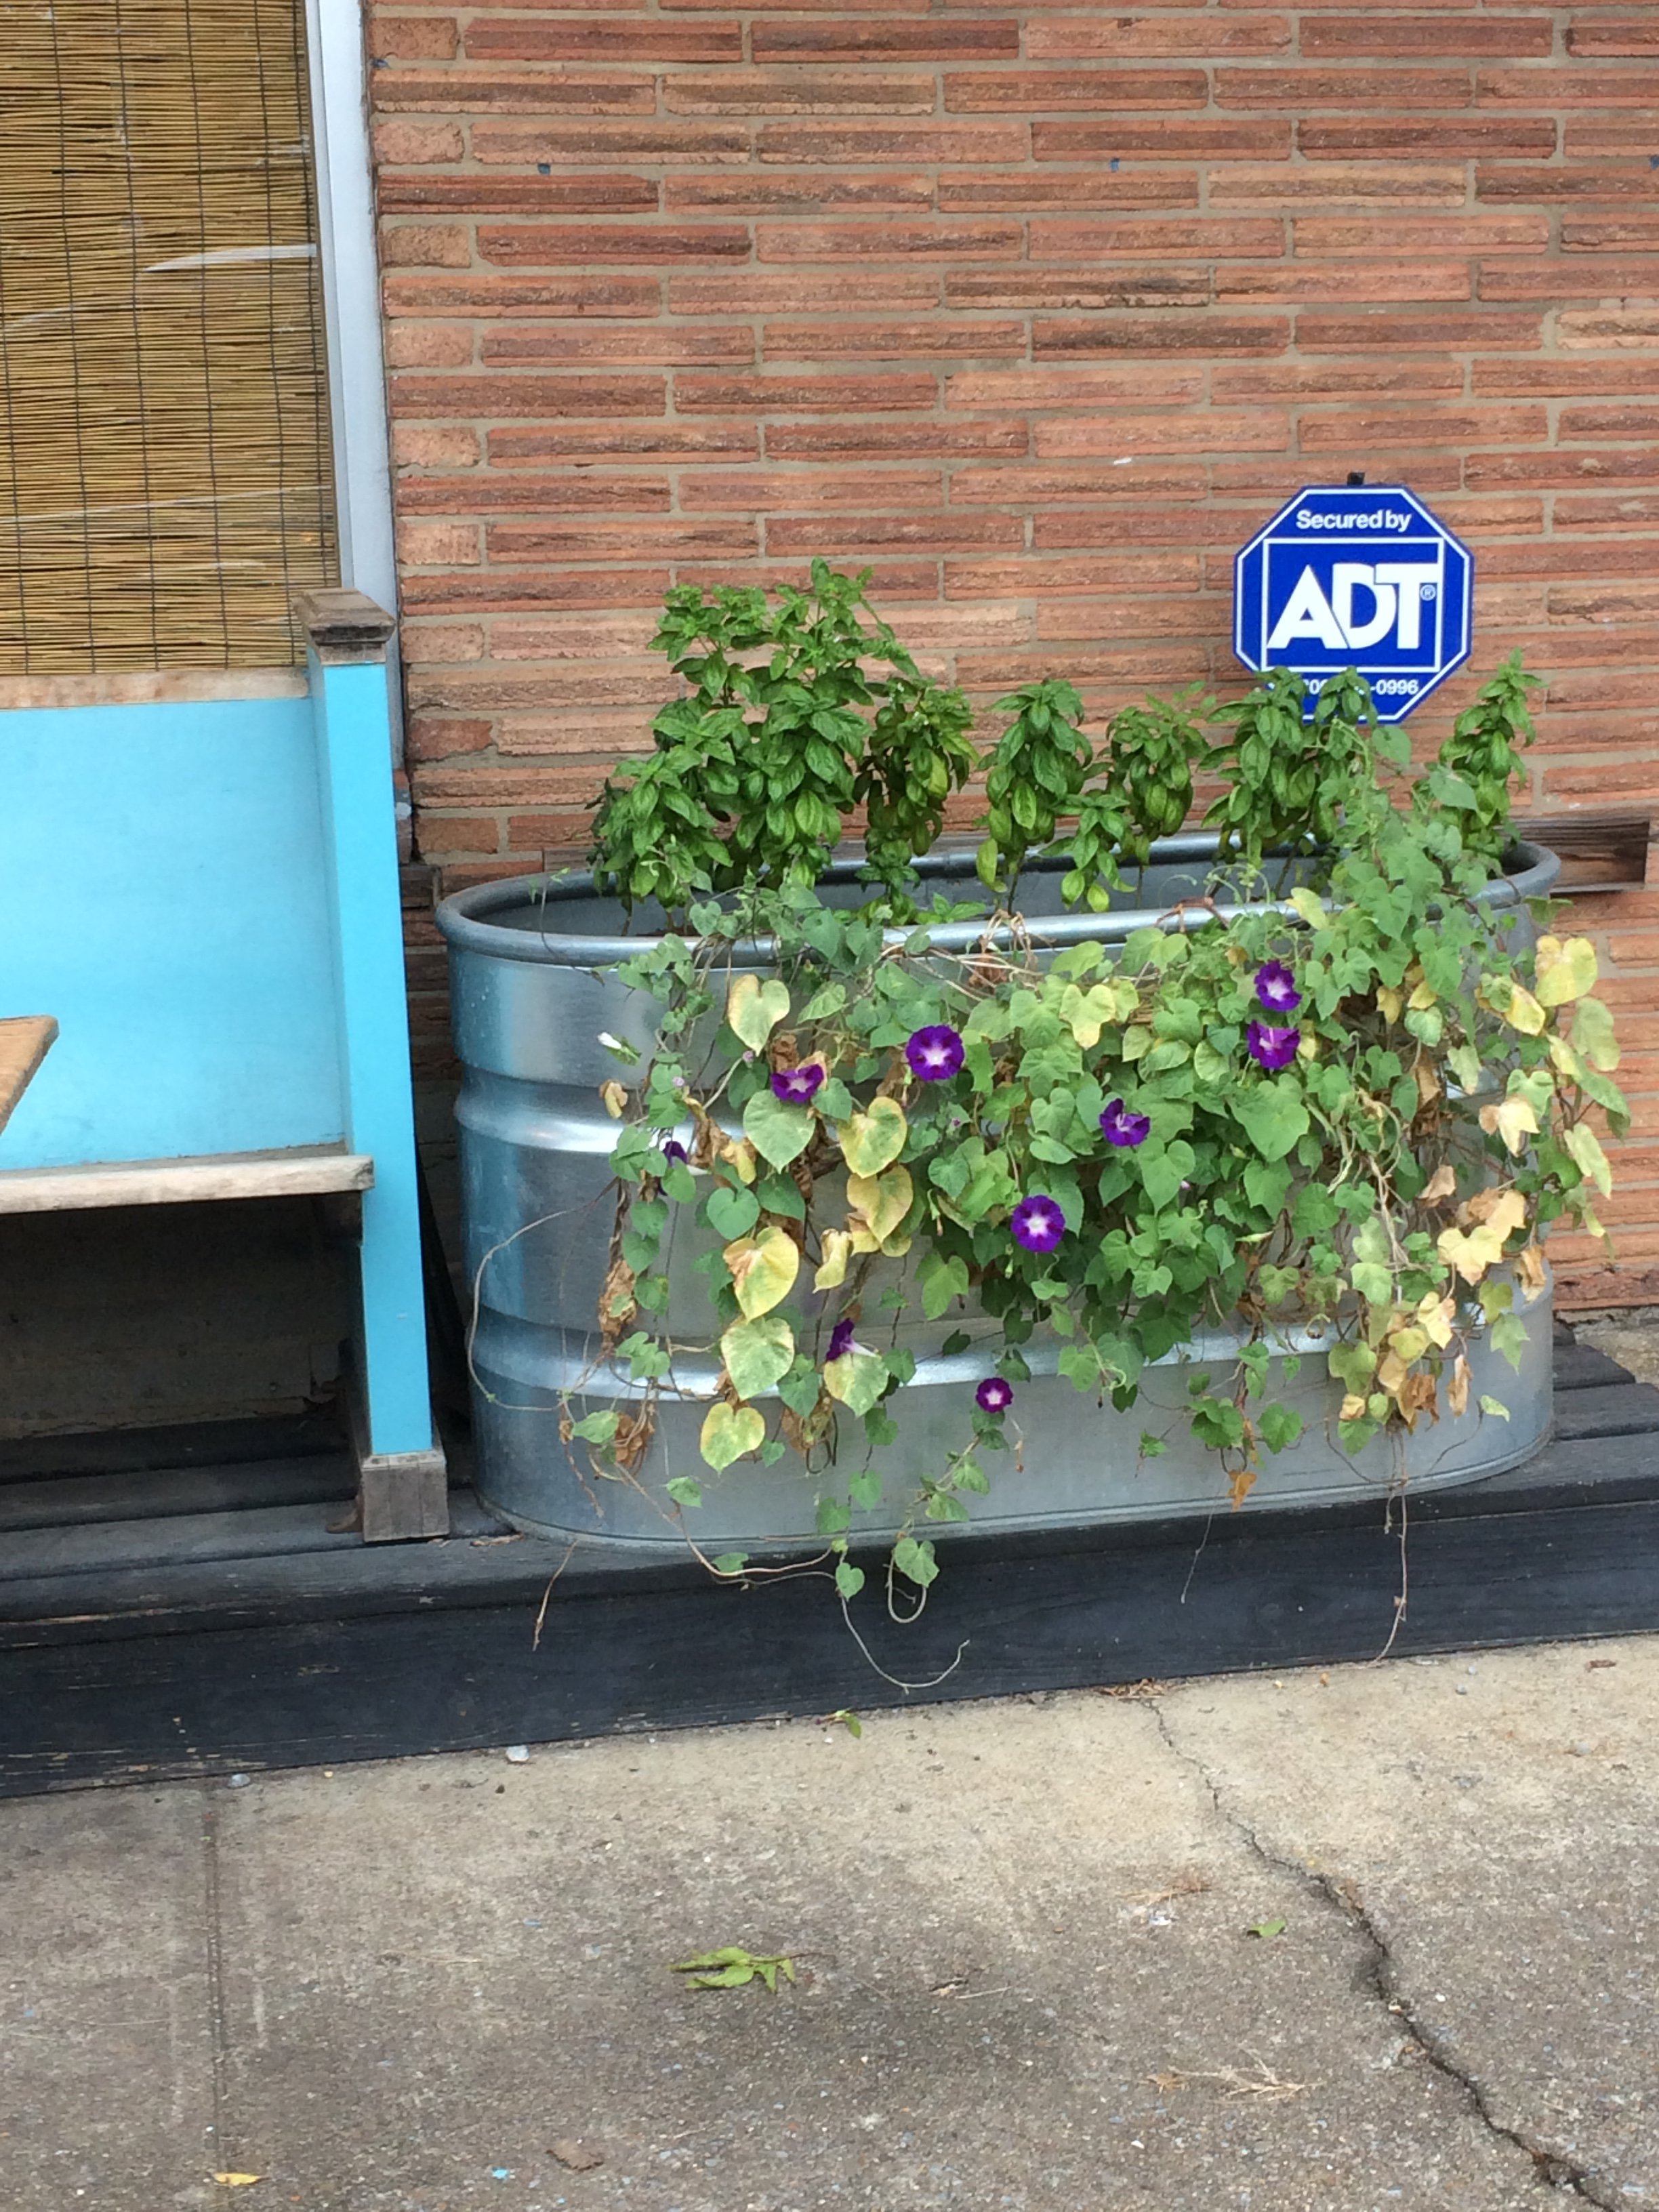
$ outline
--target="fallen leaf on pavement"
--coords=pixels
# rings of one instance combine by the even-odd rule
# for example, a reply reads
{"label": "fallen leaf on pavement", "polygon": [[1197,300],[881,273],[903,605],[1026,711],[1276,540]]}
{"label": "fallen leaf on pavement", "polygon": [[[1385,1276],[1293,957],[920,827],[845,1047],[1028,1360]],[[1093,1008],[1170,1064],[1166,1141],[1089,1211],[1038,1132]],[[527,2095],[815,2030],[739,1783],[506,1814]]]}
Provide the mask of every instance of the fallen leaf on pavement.
{"label": "fallen leaf on pavement", "polygon": [[214,2172],[210,2178],[216,2184],[228,2187],[240,2187],[255,2185],[262,2179],[259,2175],[236,2172],[222,2171]]}
{"label": "fallen leaf on pavement", "polygon": [[605,2163],[602,2153],[574,2139],[561,2138],[548,2145],[550,2154],[567,2168],[579,2172],[592,2171]]}

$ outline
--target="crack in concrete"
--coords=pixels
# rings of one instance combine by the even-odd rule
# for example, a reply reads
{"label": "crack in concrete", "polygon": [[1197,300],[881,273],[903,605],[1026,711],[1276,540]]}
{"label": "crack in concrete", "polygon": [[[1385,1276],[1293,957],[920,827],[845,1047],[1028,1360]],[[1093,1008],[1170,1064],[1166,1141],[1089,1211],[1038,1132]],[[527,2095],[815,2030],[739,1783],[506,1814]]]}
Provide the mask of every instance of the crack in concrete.
{"label": "crack in concrete", "polygon": [[1251,1823],[1225,1799],[1222,1788],[1203,1761],[1178,1741],[1160,1698],[1148,1694],[1143,1699],[1166,1747],[1201,1783],[1218,1815],[1264,1865],[1290,1877],[1336,1912],[1366,1948],[1364,1978],[1370,1992],[1401,2025],[1433,2069],[1458,2091],[1489,2134],[1527,2155],[1540,2184],[1571,2192],[1601,2212],[1622,2212],[1612,2197],[1600,2193],[1590,2170],[1558,2154],[1495,2116],[1486,2087],[1457,2062],[1432,2021],[1420,2015],[1405,1987],[1389,1941],[1353,1883],[1286,1856],[1265,1844]]}

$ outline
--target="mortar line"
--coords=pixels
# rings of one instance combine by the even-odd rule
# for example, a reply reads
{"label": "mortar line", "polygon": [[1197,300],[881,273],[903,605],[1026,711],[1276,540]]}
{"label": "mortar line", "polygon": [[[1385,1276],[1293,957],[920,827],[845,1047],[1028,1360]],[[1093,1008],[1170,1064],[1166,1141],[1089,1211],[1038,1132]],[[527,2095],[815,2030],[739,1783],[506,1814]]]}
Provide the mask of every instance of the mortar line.
{"label": "mortar line", "polygon": [[1389,1944],[1354,1883],[1289,1857],[1267,1845],[1253,1826],[1226,1801],[1220,1785],[1202,1760],[1178,1741],[1159,1696],[1144,1698],[1165,1747],[1200,1780],[1218,1815],[1264,1866],[1292,1878],[1339,1917],[1365,1947],[1364,1982],[1369,1991],[1405,2029],[1435,2071],[1456,2089],[1487,2132],[1528,2157],[1540,2185],[1570,2190],[1600,2212],[1619,2212],[1613,2197],[1599,2193],[1589,2169],[1546,2148],[1496,2117],[1485,2087],[1455,2059],[1432,2021],[1420,2014],[1406,1990]]}

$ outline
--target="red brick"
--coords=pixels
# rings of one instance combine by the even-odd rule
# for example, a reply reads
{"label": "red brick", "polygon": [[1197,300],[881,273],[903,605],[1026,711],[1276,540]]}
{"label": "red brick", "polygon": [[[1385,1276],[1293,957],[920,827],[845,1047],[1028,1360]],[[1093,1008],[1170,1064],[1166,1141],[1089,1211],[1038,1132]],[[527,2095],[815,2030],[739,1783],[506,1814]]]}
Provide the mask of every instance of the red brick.
{"label": "red brick", "polygon": [[396,489],[400,513],[489,515],[516,511],[663,514],[670,507],[670,487],[665,478],[646,475],[600,473],[586,467],[539,478],[493,471],[462,481],[448,477],[428,481],[403,478]]}
{"label": "red brick", "polygon": [[[672,276],[667,288],[670,311],[680,314],[756,314],[832,312],[840,303],[834,281],[817,272],[787,275],[747,270],[738,274]],[[928,311],[939,303],[939,276],[924,271],[884,270],[859,272],[857,301],[861,310]]]}
{"label": "red brick", "polygon": [[696,176],[669,178],[663,186],[665,207],[672,214],[729,211],[818,213],[845,210],[904,211],[932,209],[935,196],[934,179],[928,173],[881,169],[870,172],[826,168],[816,170],[724,170]]}
{"label": "red brick", "polygon": [[470,215],[510,213],[526,214],[655,212],[660,188],[655,180],[622,173],[541,178],[497,178],[470,173],[461,175],[383,175],[379,197],[381,214],[435,212]]}
{"label": "red brick", "polygon": [[407,758],[416,763],[445,760],[464,753],[483,751],[491,744],[492,726],[489,720],[449,720],[418,714],[406,719],[404,729]]}
{"label": "red brick", "polygon": [[1316,109],[1387,107],[1405,116],[1419,108],[1454,108],[1466,106],[1471,94],[1471,74],[1467,70],[1376,71],[1364,69],[1316,71],[1305,68],[1233,69],[1222,67],[1215,71],[1215,100],[1220,108],[1265,108],[1278,113],[1303,117]]}
{"label": "red brick", "polygon": [[1219,404],[1249,398],[1280,398],[1310,401],[1389,397],[1419,400],[1437,394],[1462,393],[1465,379],[1462,365],[1449,361],[1391,361],[1373,359],[1219,364],[1211,373],[1211,397]]}
{"label": "red brick", "polygon": [[1322,211],[1346,202],[1360,206],[1431,205],[1462,208],[1467,198],[1467,177],[1463,168],[1380,163],[1365,167],[1280,163],[1269,167],[1243,167],[1217,171],[1209,180],[1211,205],[1259,201],[1294,205],[1301,202],[1316,201]]}
{"label": "red brick", "polygon": [[867,165],[886,163],[990,164],[1024,161],[1029,150],[1027,125],[932,120],[893,125],[831,121],[810,121],[763,125],[757,134],[757,149],[763,162]]}
{"label": "red brick", "polygon": [[1490,56],[1549,57],[1553,46],[1553,27],[1547,13],[1472,15],[1443,9],[1436,15],[1392,17],[1374,12],[1345,16],[1304,15],[1300,50],[1310,58],[1328,55],[1387,58],[1434,55],[1469,59]]}
{"label": "red brick", "polygon": [[751,30],[751,54],[756,64],[855,61],[868,58],[901,62],[993,60],[1018,58],[1021,47],[1018,18],[989,16],[950,21],[933,16],[891,18],[840,13],[830,19],[756,22]]}
{"label": "red brick", "polygon": [[393,409],[398,414],[479,418],[559,416],[568,414],[661,414],[666,398],[666,385],[662,377],[545,377],[476,376],[393,378],[391,387]]}
{"label": "red brick", "polygon": [[395,112],[433,111],[447,113],[514,112],[538,114],[650,115],[655,109],[655,84],[651,76],[586,76],[550,71],[532,75],[497,70],[458,69],[435,74],[399,71],[378,75],[374,88],[377,108]]}
{"label": "red brick", "polygon": [[400,634],[404,656],[433,665],[456,665],[482,660],[486,655],[486,633],[482,623],[458,623],[416,619],[405,623]]}
{"label": "red brick", "polygon": [[376,59],[406,60],[450,60],[455,56],[458,46],[458,28],[453,18],[423,15],[401,15],[379,10],[369,18],[367,41],[368,53]]}
{"label": "red brick", "polygon": [[1283,223],[1278,219],[1224,219],[1037,218],[1029,225],[1029,252],[1033,260],[1150,255],[1197,258],[1270,258],[1282,253],[1285,246]]}
{"label": "red brick", "polygon": [[1386,217],[1297,214],[1294,216],[1293,241],[1298,253],[1418,257],[1459,252],[1542,252],[1550,245],[1549,219],[1531,214]]}
{"label": "red brick", "polygon": [[472,15],[468,21],[465,44],[469,58],[582,63],[624,63],[652,66],[695,63],[741,62],[743,56],[742,27],[737,21],[668,23],[654,16],[634,22],[615,17],[570,16],[551,11],[526,11],[510,15]]}
{"label": "red brick", "polygon": [[1113,353],[1152,356],[1168,354],[1236,356],[1243,354],[1276,354],[1286,349],[1290,326],[1283,317],[1249,318],[1182,313],[1159,318],[1126,316],[1079,321],[1040,319],[1032,323],[1032,355],[1040,359]]}
{"label": "red brick", "polygon": [[1340,317],[1305,314],[1298,319],[1297,343],[1303,352],[1358,352],[1378,349],[1407,352],[1440,352],[1452,350],[1521,350],[1536,349],[1541,337],[1541,321],[1537,316],[1498,313],[1401,315],[1380,310],[1376,315]]}
{"label": "red brick", "polygon": [[1036,160],[1055,161],[1116,158],[1137,154],[1160,161],[1190,156],[1213,161],[1284,160],[1291,155],[1291,124],[1287,121],[1182,119],[1164,122],[1042,122],[1032,125],[1033,155]]}
{"label": "red brick", "polygon": [[821,554],[843,562],[862,562],[867,555],[885,551],[922,549],[937,553],[996,547],[1012,549],[1023,543],[1024,526],[1017,517],[990,514],[923,511],[890,515],[836,515],[819,513],[808,517],[770,519],[766,525],[766,542],[769,553]]}
{"label": "red brick", "polygon": [[457,854],[494,854],[501,849],[499,827],[493,816],[452,816],[436,813],[422,806],[417,827],[417,848],[422,856],[434,858]]}
{"label": "red brick", "polygon": [[981,358],[1024,352],[1027,341],[1024,325],[1007,320],[975,322],[963,315],[936,322],[871,325],[838,320],[768,323],[763,333],[763,350],[767,360],[805,360],[848,356],[864,360],[963,356]]}
{"label": "red brick", "polygon": [[[571,524],[552,527],[547,534],[558,543],[557,567],[452,576],[418,576],[405,580],[402,594],[406,610],[423,605],[441,611],[590,605],[609,610],[629,605],[658,608],[672,582],[672,571],[665,565],[576,570],[567,564],[573,559],[628,560],[650,526],[639,526],[628,534],[602,534],[605,526]],[[443,708],[450,704],[445,677],[422,670],[411,672],[408,693],[411,703]],[[740,525],[729,536],[745,535],[751,558],[753,532]],[[478,702],[462,700],[463,712]],[[590,542],[599,549],[582,550]]]}
{"label": "red brick", "polygon": [[386,278],[383,286],[383,301],[388,315],[464,315],[489,319],[508,316],[545,315],[636,319],[657,315],[661,307],[662,287],[659,279],[608,274],[526,278],[481,273],[466,278],[405,276]]}
{"label": "red brick", "polygon": [[1324,118],[1303,119],[1296,128],[1299,152],[1310,159],[1360,160],[1386,158],[1391,151],[1404,158],[1443,161],[1480,158],[1547,160],[1557,150],[1557,125],[1550,118],[1498,118],[1474,117],[1416,118],[1395,115],[1374,122]]}
{"label": "red brick", "polygon": [[665,80],[664,101],[669,112],[689,114],[778,116],[802,114],[847,115],[931,112],[934,105],[935,79],[919,73],[883,73],[868,70],[793,70],[767,71],[753,69],[715,76],[673,75]]}
{"label": "red brick", "polygon": [[1659,531],[1659,495],[1624,494],[1605,498],[1558,499],[1553,505],[1556,526],[1565,531],[1615,532],[1630,531]]}
{"label": "red brick", "polygon": [[[1203,108],[1208,98],[1208,83],[1203,70],[1114,70],[1107,76],[1082,72],[1073,68],[1057,70],[981,71],[948,76],[945,81],[945,105],[950,112],[1003,113],[1109,106],[1111,112]],[[1176,134],[1169,149],[1173,155],[1199,149],[1184,140],[1198,125],[1153,126],[1157,135]],[[1140,125],[1124,143],[1125,150],[1146,150],[1149,127]],[[1115,148],[1119,143],[1115,125],[1088,127],[1113,131]],[[1065,158],[1045,154],[1038,134],[1038,158]]]}
{"label": "red brick", "polygon": [[1572,259],[1564,257],[1515,264],[1497,264],[1481,270],[1479,296],[1493,300],[1542,299],[1612,300],[1627,298],[1652,301],[1659,297],[1659,255],[1616,259],[1601,256]]}
{"label": "red brick", "polygon": [[446,123],[428,125],[381,119],[374,124],[372,139],[377,162],[384,166],[452,162],[462,160],[465,149],[465,136],[458,125]]}
{"label": "red brick", "polygon": [[1222,19],[1207,10],[1194,16],[1145,14],[1116,15],[1092,13],[1030,21],[1026,33],[1026,55],[1035,60],[1173,58],[1188,56],[1207,61],[1224,54],[1276,52],[1289,49],[1292,34],[1289,15],[1265,11]]}
{"label": "red brick", "polygon": [[1563,218],[1560,226],[1561,244],[1565,252],[1618,252],[1632,247],[1659,248],[1659,213],[1650,216],[1621,214],[1599,218]]}
{"label": "red brick", "polygon": [[1139,366],[974,370],[952,373],[945,385],[945,405],[951,409],[1012,408],[1041,410],[1103,405],[1126,400],[1174,405],[1190,404],[1202,398],[1205,371],[1190,367],[1176,368],[1162,362]]}
{"label": "red brick", "polygon": [[1034,430],[1035,452],[1043,459],[1113,457],[1120,454],[1221,453],[1261,448],[1283,451],[1290,442],[1290,418],[1282,411],[1261,408],[1232,411],[1213,409],[1174,410],[1164,414],[1114,414],[1102,417],[1079,416],[1040,421]]}
{"label": "red brick", "polygon": [[952,459],[981,457],[988,454],[1024,455],[1028,450],[1028,434],[1023,424],[1000,420],[956,420],[943,422],[814,422],[769,424],[765,433],[766,453],[769,460],[854,459],[895,459],[932,457]]}
{"label": "red brick", "polygon": [[1583,17],[1573,23],[1567,32],[1566,48],[1573,57],[1659,58],[1659,26],[1644,7],[1625,7],[1603,17]]}
{"label": "red brick", "polygon": [[1287,259],[1269,264],[1240,264],[1218,267],[1214,276],[1214,296],[1218,304],[1231,306],[1316,303],[1445,302],[1464,301],[1471,296],[1471,275],[1468,264],[1417,260],[1371,264],[1352,260],[1316,261]]}
{"label": "red brick", "polygon": [[1561,110],[1624,105],[1651,106],[1652,88],[1644,72],[1613,70],[1591,71],[1566,70],[1557,64],[1543,76],[1534,70],[1481,70],[1475,78],[1475,98],[1482,105],[1513,105]]}
{"label": "red brick", "polygon": [[750,362],[754,354],[753,333],[738,325],[669,324],[644,327],[630,325],[589,327],[544,324],[525,326],[497,325],[485,330],[481,355],[486,368],[568,364],[579,367],[609,362],[631,366],[660,365],[668,366]]}
{"label": "red brick", "polygon": [[1406,407],[1395,413],[1349,409],[1336,416],[1304,415],[1299,430],[1303,449],[1309,452],[1371,447],[1394,448],[1423,446],[1486,447],[1512,442],[1538,443],[1548,435],[1548,417],[1544,409],[1485,405],[1468,409]]}
{"label": "red brick", "polygon": [[468,266],[473,258],[471,233],[464,225],[384,224],[380,228],[380,257],[383,264],[391,266]]}
{"label": "red brick", "polygon": [[863,512],[886,501],[914,510],[935,508],[942,503],[943,477],[939,470],[893,470],[876,476],[860,469],[845,474],[802,469],[797,471],[708,472],[684,478],[681,489],[681,506],[688,512]]}
{"label": "red brick", "polygon": [[1659,308],[1635,307],[1613,310],[1565,310],[1555,319],[1559,343],[1566,349],[1651,349],[1659,336]]}
{"label": "red brick", "polygon": [[569,460],[601,460],[691,464],[705,461],[726,463],[759,456],[759,430],[751,422],[570,422],[551,429],[495,429],[487,434],[488,459],[492,468],[543,467]]}
{"label": "red brick", "polygon": [[473,362],[476,342],[471,325],[453,323],[419,323],[404,320],[390,320],[384,333],[386,364],[393,368],[437,367],[465,367]]}
{"label": "red brick", "polygon": [[[1133,499],[1202,497],[1206,483],[1206,470],[1198,463],[1161,459],[1145,465],[1133,458],[1122,466],[1055,469],[990,467],[962,469],[954,475],[951,485],[951,502],[1047,507],[1064,503]],[[1067,538],[1051,542],[1089,542]]]}
{"label": "red brick", "polygon": [[938,202],[942,210],[1033,212],[1051,208],[1093,208],[1133,210],[1198,206],[1198,171],[1134,165],[1117,172],[1099,165],[1081,170],[1016,171],[1010,173],[980,172],[940,177]]}
{"label": "red brick", "polygon": [[1557,203],[1636,200],[1659,198],[1659,173],[1649,169],[1644,160],[1641,167],[1632,161],[1560,167],[1480,167],[1476,176],[1477,198],[1483,202],[1518,201],[1534,203]]}
{"label": "red brick", "polygon": [[933,375],[896,373],[866,377],[852,373],[823,376],[768,374],[750,376],[681,375],[675,379],[676,408],[679,412],[742,410],[763,417],[783,413],[864,414],[931,410],[936,404],[939,386]]}
{"label": "red brick", "polygon": [[1641,110],[1629,109],[1599,114],[1592,112],[1575,115],[1567,119],[1564,137],[1564,154],[1568,162],[1623,160],[1646,164],[1653,149],[1651,106]]}
{"label": "red brick", "polygon": [[510,226],[480,226],[477,237],[478,258],[499,266],[567,266],[594,262],[630,264],[748,258],[752,247],[747,228],[735,225],[544,225],[526,223]]}
{"label": "red brick", "polygon": [[755,233],[756,252],[761,262],[819,263],[849,259],[898,259],[1012,258],[1023,252],[1024,230],[1018,222],[946,219],[943,221],[817,224],[757,224]]}
{"label": "red brick", "polygon": [[482,559],[482,532],[476,522],[441,522],[400,520],[397,529],[398,560],[411,566],[472,566]]}
{"label": "red brick", "polygon": [[1471,485],[1515,484],[1545,489],[1580,489],[1593,484],[1639,484],[1659,482],[1659,449],[1613,450],[1601,448],[1565,452],[1502,453],[1488,453],[1469,456],[1466,479]]}
{"label": "red brick", "polygon": [[[1565,441],[1631,438],[1659,440],[1659,404],[1639,405],[1628,403],[1592,406],[1583,405],[1562,409],[1558,434]],[[1650,372],[1650,384],[1659,384],[1659,378]]]}
{"label": "red brick", "polygon": [[463,469],[475,465],[479,459],[480,445],[477,432],[467,428],[449,424],[435,425],[410,422],[393,422],[391,436],[393,461],[401,467]]}
{"label": "red brick", "polygon": [[[1015,560],[985,562],[949,562],[945,568],[945,590],[949,597],[975,599],[1007,594],[1106,593],[1125,590],[1188,592],[1198,588],[1200,573],[1198,556],[1189,552],[1155,554],[1139,545],[1122,552],[1090,553],[1044,559],[1026,556]],[[1079,619],[1087,619],[1087,610],[1079,610]],[[1123,517],[1113,518],[1121,529]]]}
{"label": "red brick", "polygon": [[474,123],[471,132],[472,157],[483,165],[517,166],[551,165],[614,160],[666,165],[740,163],[750,159],[750,134],[745,127],[654,119],[641,122],[549,122],[535,126],[483,120]]}
{"label": "red brick", "polygon": [[1139,267],[1089,268],[1065,270],[1020,264],[1000,270],[948,273],[944,291],[947,305],[957,307],[1061,309],[1103,309],[1208,306],[1215,288],[1205,269]]}

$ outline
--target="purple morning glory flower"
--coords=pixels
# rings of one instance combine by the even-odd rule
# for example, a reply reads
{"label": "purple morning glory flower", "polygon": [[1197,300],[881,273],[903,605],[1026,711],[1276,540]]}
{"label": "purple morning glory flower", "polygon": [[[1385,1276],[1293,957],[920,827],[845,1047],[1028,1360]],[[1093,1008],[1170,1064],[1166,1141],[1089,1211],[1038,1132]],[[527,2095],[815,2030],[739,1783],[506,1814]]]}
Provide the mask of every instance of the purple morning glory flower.
{"label": "purple morning glory flower", "polygon": [[1300,1030],[1294,1027],[1275,1027],[1252,1021],[1248,1026],[1247,1048],[1250,1055],[1267,1072],[1278,1072],[1288,1066],[1296,1056],[1300,1040]]}
{"label": "purple morning glory flower", "polygon": [[999,1376],[991,1376],[981,1382],[975,1394],[977,1405],[986,1413],[1000,1414],[1006,1411],[1012,1402],[1014,1394],[1011,1383]]}
{"label": "purple morning glory flower", "polygon": [[1010,1225],[1014,1240],[1027,1250],[1041,1253],[1052,1252],[1060,1243],[1067,1228],[1063,1211],[1055,1200],[1044,1194],[1034,1194],[1021,1200],[1012,1211]]}
{"label": "purple morning glory flower", "polygon": [[770,1087],[775,1096],[785,1103],[805,1105],[811,1102],[825,1079],[825,1072],[821,1064],[809,1063],[795,1068],[775,1071],[770,1077]]}
{"label": "purple morning glory flower", "polygon": [[690,1157],[687,1148],[677,1140],[670,1139],[663,1141],[659,1148],[664,1163],[667,1166],[684,1165],[688,1164]]}
{"label": "purple morning glory flower", "polygon": [[911,1035],[904,1048],[907,1061],[913,1073],[921,1081],[940,1081],[954,1077],[963,1066],[965,1055],[964,1042],[958,1031],[945,1024],[921,1027]]}
{"label": "purple morning glory flower", "polygon": [[831,1361],[846,1357],[854,1350],[855,1322],[849,1318],[843,1318],[836,1322],[832,1328],[826,1359]]}
{"label": "purple morning glory flower", "polygon": [[1291,969],[1279,960],[1268,960],[1258,969],[1255,981],[1256,994],[1262,1006],[1271,1013],[1283,1014],[1293,1012],[1302,1002],[1303,995],[1297,988]]}
{"label": "purple morning glory flower", "polygon": [[1099,1117],[1099,1125],[1109,1143],[1117,1148],[1134,1148],[1142,1144],[1150,1133],[1150,1119],[1147,1115],[1127,1109],[1121,1097],[1111,1100]]}

